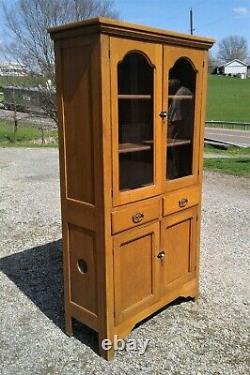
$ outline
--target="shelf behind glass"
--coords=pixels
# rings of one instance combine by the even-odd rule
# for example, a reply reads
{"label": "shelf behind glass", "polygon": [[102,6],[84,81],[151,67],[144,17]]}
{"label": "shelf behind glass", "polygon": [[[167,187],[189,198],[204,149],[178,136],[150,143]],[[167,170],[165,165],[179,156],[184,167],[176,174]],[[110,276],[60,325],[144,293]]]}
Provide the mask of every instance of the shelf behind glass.
{"label": "shelf behind glass", "polygon": [[132,100],[146,100],[144,99],[148,100],[152,98],[152,96],[147,94],[143,95],[137,94],[119,94],[118,97],[119,99]]}
{"label": "shelf behind glass", "polygon": [[[170,147],[175,146],[179,146],[186,145],[191,143],[191,140],[181,139],[172,139],[168,138],[167,142],[167,146]],[[143,142],[145,143],[143,144],[147,144],[149,145],[153,144],[153,140],[147,140]]]}
{"label": "shelf behind glass", "polygon": [[119,146],[119,154],[124,153],[137,152],[149,150],[152,148],[148,145],[143,144],[129,143],[120,143]]}

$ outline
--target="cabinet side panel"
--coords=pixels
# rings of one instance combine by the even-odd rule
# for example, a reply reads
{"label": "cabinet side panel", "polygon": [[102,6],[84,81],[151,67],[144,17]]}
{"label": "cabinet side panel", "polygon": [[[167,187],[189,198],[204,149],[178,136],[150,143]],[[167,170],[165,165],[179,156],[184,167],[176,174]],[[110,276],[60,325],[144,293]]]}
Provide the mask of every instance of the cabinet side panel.
{"label": "cabinet side panel", "polygon": [[66,182],[66,193],[68,198],[93,204],[95,200],[94,196],[93,141],[92,129],[93,127],[91,114],[92,110],[91,95],[87,95],[91,90],[91,66],[90,62],[91,56],[91,47],[87,45],[82,46],[75,46],[63,49],[62,53],[63,73],[63,83],[62,87],[63,91],[64,113],[65,145],[66,173],[67,177]]}
{"label": "cabinet side panel", "polygon": [[71,301],[93,313],[97,313],[96,288],[96,256],[95,233],[71,224],[69,226],[69,244],[70,260],[71,282]]}
{"label": "cabinet side panel", "polygon": [[100,149],[100,118],[99,112],[95,113],[98,106],[99,82],[99,75],[95,73],[99,64],[97,57],[97,38],[82,37],[74,39],[67,39],[56,42],[56,68],[58,111],[59,127],[61,198],[64,260],[64,285],[66,330],[68,334],[72,334],[72,323],[70,319],[74,318],[94,329],[99,331],[99,314],[97,282],[99,272],[98,265],[98,255],[102,249],[99,231],[99,222],[102,215],[102,208],[100,202],[102,195],[97,193],[97,189],[102,193],[102,182],[100,178],[101,170],[101,154],[98,159],[96,154]]}

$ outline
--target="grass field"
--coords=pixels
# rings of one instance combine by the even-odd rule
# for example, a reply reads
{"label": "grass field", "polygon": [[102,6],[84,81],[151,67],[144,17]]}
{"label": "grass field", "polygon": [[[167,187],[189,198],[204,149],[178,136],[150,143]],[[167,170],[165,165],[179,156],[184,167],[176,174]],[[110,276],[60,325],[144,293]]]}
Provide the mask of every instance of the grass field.
{"label": "grass field", "polygon": [[209,75],[208,80],[207,116],[207,120],[220,120],[250,122],[250,79],[242,80],[238,78]]}
{"label": "grass field", "polygon": [[205,169],[208,169],[217,171],[231,174],[240,176],[244,176],[249,177],[250,175],[250,158],[248,157],[241,157],[239,158],[221,158],[205,159],[204,161],[204,165]]}
{"label": "grass field", "polygon": [[[246,148],[230,147],[229,149],[225,150],[218,149],[214,147],[209,145],[205,145],[205,151],[204,168],[240,176],[250,177],[250,147]],[[218,154],[218,157],[210,158],[206,159],[206,155],[212,154]]]}
{"label": "grass field", "polygon": [[247,155],[250,157],[250,147],[241,148],[237,147],[229,147],[229,148],[224,150],[222,149],[216,148],[210,145],[207,145],[206,143],[204,150],[205,154],[208,153],[224,155],[226,156],[239,157]]}
{"label": "grass field", "polygon": [[17,76],[13,77],[8,77],[0,76],[0,88],[4,86],[13,86],[11,85],[18,86],[23,86],[27,87],[29,86],[33,86],[42,82],[42,81],[41,77],[21,77]]}
{"label": "grass field", "polygon": [[20,123],[18,129],[16,139],[16,143],[13,142],[13,123],[9,121],[0,120],[0,146],[6,146],[4,147],[11,146],[33,147],[44,146],[57,146],[57,130],[53,129],[54,130],[44,130],[45,145],[42,144],[42,130],[31,126],[30,124]]}

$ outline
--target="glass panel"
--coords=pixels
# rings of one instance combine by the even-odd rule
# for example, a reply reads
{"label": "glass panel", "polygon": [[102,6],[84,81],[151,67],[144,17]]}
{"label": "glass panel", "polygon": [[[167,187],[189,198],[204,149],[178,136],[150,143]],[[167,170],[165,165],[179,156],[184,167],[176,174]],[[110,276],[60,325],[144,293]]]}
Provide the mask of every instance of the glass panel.
{"label": "glass panel", "polygon": [[119,130],[119,184],[120,190],[127,190],[142,187],[153,184],[153,160],[154,151],[153,138],[153,70],[145,56],[136,52],[128,54],[118,66],[118,108]]}
{"label": "glass panel", "polygon": [[190,175],[192,175],[193,161],[193,146],[194,124],[194,106],[195,92],[196,74],[190,62],[183,58],[178,60],[169,72],[168,111],[168,117],[167,148],[166,152],[167,164],[167,180],[171,180]]}

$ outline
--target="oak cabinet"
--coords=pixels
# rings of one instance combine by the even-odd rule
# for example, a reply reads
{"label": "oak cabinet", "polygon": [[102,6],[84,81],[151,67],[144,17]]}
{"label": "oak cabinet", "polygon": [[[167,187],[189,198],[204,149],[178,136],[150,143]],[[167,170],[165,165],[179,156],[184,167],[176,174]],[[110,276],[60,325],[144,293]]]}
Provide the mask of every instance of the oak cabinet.
{"label": "oak cabinet", "polygon": [[113,348],[106,352],[102,347],[102,340],[106,338],[113,342],[114,335],[125,338],[137,323],[180,296],[196,297],[198,293],[200,212],[207,69],[207,52],[214,40],[124,23],[116,20],[100,18],[49,29],[55,44],[57,93],[59,128],[59,142],[64,271],[66,333],[72,334],[72,317],[98,331],[100,352],[102,356],[108,359],[112,358]]}

